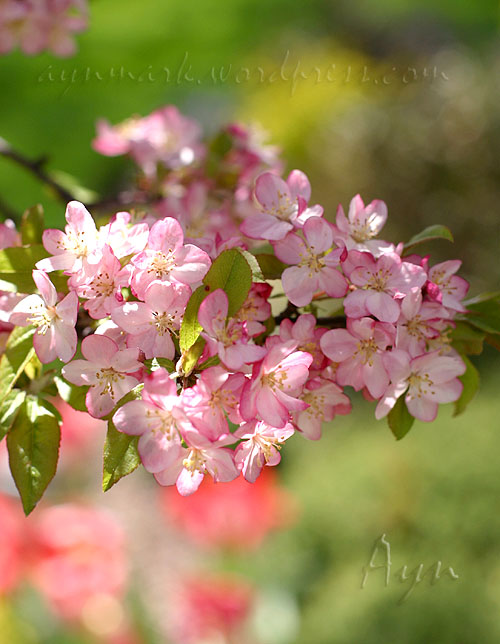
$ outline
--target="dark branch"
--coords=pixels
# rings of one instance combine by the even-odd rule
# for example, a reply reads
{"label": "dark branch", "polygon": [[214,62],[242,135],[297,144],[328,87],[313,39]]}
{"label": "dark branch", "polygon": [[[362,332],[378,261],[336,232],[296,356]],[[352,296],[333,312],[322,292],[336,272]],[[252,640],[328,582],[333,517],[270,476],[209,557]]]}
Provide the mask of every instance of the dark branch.
{"label": "dark branch", "polygon": [[59,198],[65,203],[74,200],[74,196],[50,176],[44,169],[47,159],[43,157],[39,159],[29,159],[19,152],[13,149],[7,141],[0,137],[0,155],[11,160],[28,171],[46,185],[53,189]]}

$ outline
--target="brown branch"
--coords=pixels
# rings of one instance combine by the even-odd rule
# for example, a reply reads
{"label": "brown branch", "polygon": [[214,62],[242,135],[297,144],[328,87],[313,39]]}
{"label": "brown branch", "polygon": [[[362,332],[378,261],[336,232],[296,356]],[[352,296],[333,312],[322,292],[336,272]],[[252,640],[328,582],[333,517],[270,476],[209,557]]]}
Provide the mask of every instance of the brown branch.
{"label": "brown branch", "polygon": [[65,203],[74,200],[74,196],[50,176],[44,169],[44,165],[46,164],[47,158],[43,157],[39,159],[30,159],[26,157],[21,153],[13,149],[7,141],[0,137],[0,155],[11,160],[28,171],[46,185],[53,189],[59,198]]}

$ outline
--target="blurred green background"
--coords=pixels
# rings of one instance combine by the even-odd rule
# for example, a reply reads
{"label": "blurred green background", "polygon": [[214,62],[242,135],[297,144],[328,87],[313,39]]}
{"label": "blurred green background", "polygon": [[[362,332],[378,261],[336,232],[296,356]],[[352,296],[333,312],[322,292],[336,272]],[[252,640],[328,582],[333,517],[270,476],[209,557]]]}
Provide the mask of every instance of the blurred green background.
{"label": "blurred green background", "polygon": [[[500,225],[500,49],[498,43],[499,7],[497,0],[383,0],[335,1],[245,0],[188,2],[95,0],[91,4],[91,28],[78,38],[79,54],[66,61],[45,54],[31,59],[17,53],[0,58],[0,135],[29,157],[49,156],[48,166],[74,175],[80,184],[106,197],[121,185],[129,169],[125,160],[101,157],[89,147],[99,116],[116,122],[171,102],[201,121],[209,133],[228,120],[260,122],[281,147],[289,170],[297,166],[311,177],[314,203],[321,203],[331,218],[339,201],[345,205],[359,191],[366,202],[379,197],[387,202],[390,216],[383,236],[393,241],[405,239],[432,223],[446,224],[455,235],[455,245],[437,243],[430,249],[436,261],[458,256],[464,260],[461,274],[472,282],[471,294],[498,288]],[[455,419],[444,409],[434,424],[417,423],[408,437],[396,444],[384,424],[375,422],[370,405],[356,398],[357,412],[334,422],[319,445],[296,438],[284,454],[282,474],[287,487],[298,495],[303,508],[299,525],[276,538],[250,562],[228,562],[269,589],[268,641],[316,644],[384,644],[390,642],[474,644],[500,642],[500,517],[498,358],[489,352],[475,361],[483,373],[483,390],[462,417]],[[381,570],[371,573],[364,590],[360,589],[363,566],[368,563],[375,541],[384,532],[392,545],[393,570],[441,561],[460,576],[455,582],[445,575],[433,587],[425,579],[401,606],[397,602],[408,587],[393,576],[386,589]],[[37,201],[44,204],[51,225],[62,225],[65,208],[22,170],[0,157],[0,198],[18,213]]]}

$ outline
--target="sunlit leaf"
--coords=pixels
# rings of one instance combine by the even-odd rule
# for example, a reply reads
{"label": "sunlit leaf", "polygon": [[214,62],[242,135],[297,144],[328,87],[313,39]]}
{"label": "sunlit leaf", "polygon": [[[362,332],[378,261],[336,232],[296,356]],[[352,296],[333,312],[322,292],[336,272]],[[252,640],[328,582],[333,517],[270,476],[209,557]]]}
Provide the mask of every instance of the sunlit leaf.
{"label": "sunlit leaf", "polygon": [[451,231],[444,225],[432,225],[427,227],[419,233],[412,237],[404,246],[403,255],[407,255],[415,246],[432,240],[443,239],[452,242],[454,241]]}
{"label": "sunlit leaf", "polygon": [[410,430],[415,420],[408,411],[403,395],[397,401],[395,405],[389,413],[387,418],[390,429],[397,440],[401,440]]}

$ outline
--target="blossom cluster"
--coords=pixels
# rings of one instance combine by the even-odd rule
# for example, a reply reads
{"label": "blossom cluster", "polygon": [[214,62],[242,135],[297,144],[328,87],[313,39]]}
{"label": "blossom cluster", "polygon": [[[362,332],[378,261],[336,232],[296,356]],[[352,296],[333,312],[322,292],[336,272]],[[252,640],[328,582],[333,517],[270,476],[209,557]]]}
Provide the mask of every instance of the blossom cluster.
{"label": "blossom cluster", "polygon": [[70,56],[75,53],[75,45],[73,35],[87,29],[88,0],[0,0],[0,54],[5,54],[18,47],[26,54],[33,55],[49,49],[53,54],[63,57]]}
{"label": "blossom cluster", "polygon": [[[466,312],[462,302],[469,285],[456,275],[461,261],[451,260],[432,266],[428,256],[405,255],[405,247],[378,239],[387,218],[387,207],[381,200],[365,205],[359,194],[352,199],[347,215],[340,205],[334,222],[328,221],[321,206],[311,201],[311,185],[305,173],[295,169],[284,178],[277,150],[264,144],[261,133],[234,124],[209,144],[202,144],[200,127],[171,106],[114,127],[101,121],[94,147],[105,154],[129,154],[140,168],[134,194],[142,209],[114,214],[110,222],[99,227],[83,204],[74,201],[67,205],[65,231],[50,229],[43,232],[43,244],[49,256],[38,262],[32,276],[41,295],[31,294],[16,303],[8,318],[11,325],[35,325],[34,347],[41,363],[63,360],[62,376],[73,385],[89,387],[86,400],[89,413],[96,418],[109,417],[120,432],[138,437],[138,451],[144,467],[162,485],[176,485],[182,496],[194,493],[207,473],[216,481],[231,481],[241,474],[253,483],[264,467],[279,464],[282,444],[297,432],[312,440],[320,439],[322,423],[351,410],[351,403],[343,388],[349,386],[377,403],[375,417],[384,418],[403,396],[409,414],[425,422],[435,419],[439,404],[458,400],[462,391],[461,376],[467,368],[448,338],[457,314]],[[220,270],[221,257],[230,252],[240,255],[252,276],[245,300],[234,307],[234,292],[244,285],[228,281],[213,289],[208,276]],[[194,321],[200,329],[197,355],[178,341],[185,320]],[[281,280],[271,283],[269,272],[257,265],[263,245]],[[322,320],[318,306],[334,299],[341,314]],[[50,278],[55,270],[67,276],[67,292],[59,295]],[[78,347],[77,320],[86,314],[88,322],[79,357],[74,359]],[[289,301],[284,311],[272,311],[277,297]],[[136,399],[117,404],[132,391]]]}

